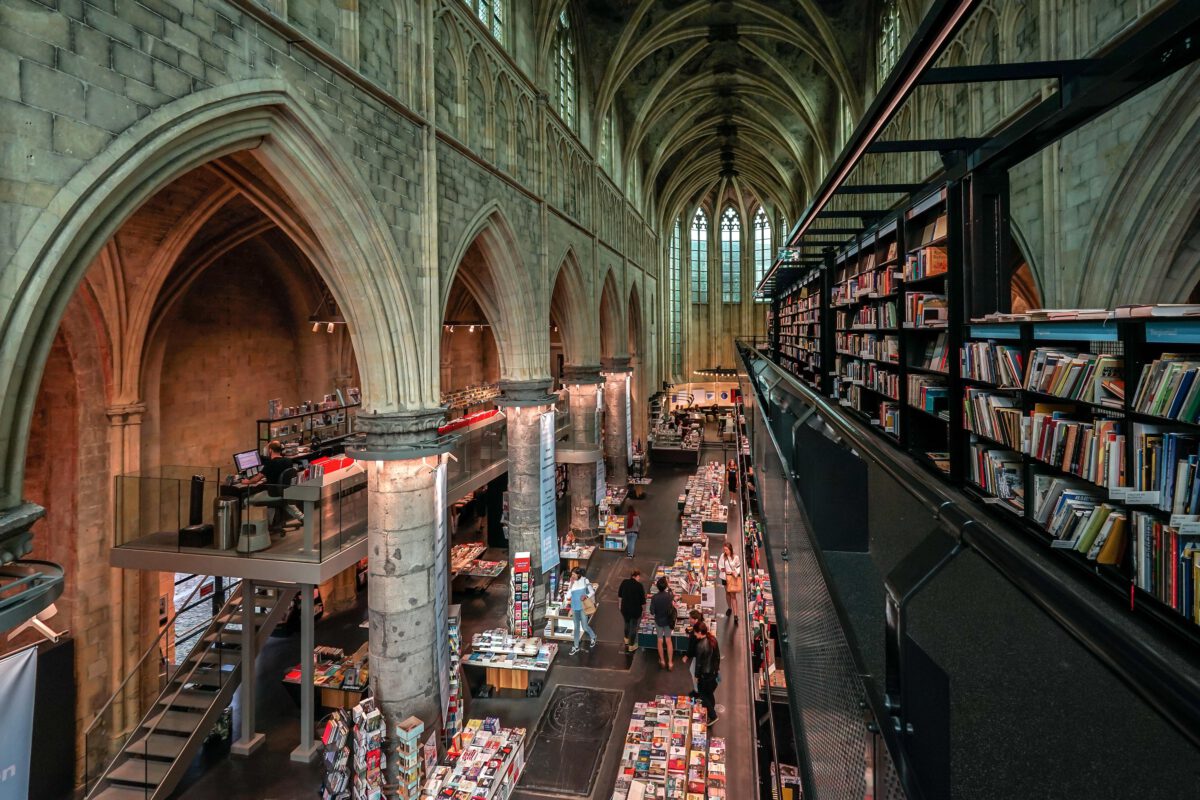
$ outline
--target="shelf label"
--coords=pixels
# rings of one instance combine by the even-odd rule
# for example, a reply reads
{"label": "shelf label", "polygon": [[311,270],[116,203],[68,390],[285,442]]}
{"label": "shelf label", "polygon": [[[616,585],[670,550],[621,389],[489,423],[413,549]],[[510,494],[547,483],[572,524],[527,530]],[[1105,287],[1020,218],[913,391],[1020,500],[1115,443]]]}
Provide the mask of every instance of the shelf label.
{"label": "shelf label", "polygon": [[1020,339],[1021,333],[1019,324],[979,324],[969,326],[969,338],[978,339]]}
{"label": "shelf label", "polygon": [[1107,324],[1103,321],[1096,322],[1076,322],[1037,324],[1033,325],[1033,339],[1038,340],[1051,340],[1100,341],[1116,341],[1118,337],[1118,327],[1114,324]]}
{"label": "shelf label", "polygon": [[1145,327],[1146,342],[1157,343],[1200,343],[1200,322],[1148,322]]}
{"label": "shelf label", "polygon": [[983,503],[989,505],[997,505],[1001,503],[1002,499],[998,497],[989,497],[982,497],[981,499]]}
{"label": "shelf label", "polygon": [[1160,503],[1161,491],[1137,491],[1129,490],[1125,498],[1127,503],[1135,505],[1157,505]]}
{"label": "shelf label", "polygon": [[1188,523],[1200,523],[1200,515],[1172,514],[1170,517],[1169,525],[1172,527],[1180,527]]}
{"label": "shelf label", "polygon": [[1123,487],[1118,486],[1109,488],[1109,499],[1123,501],[1127,498],[1129,491],[1129,487]]}
{"label": "shelf label", "polygon": [[1200,520],[1192,520],[1184,523],[1178,526],[1178,533],[1181,535],[1200,535]]}

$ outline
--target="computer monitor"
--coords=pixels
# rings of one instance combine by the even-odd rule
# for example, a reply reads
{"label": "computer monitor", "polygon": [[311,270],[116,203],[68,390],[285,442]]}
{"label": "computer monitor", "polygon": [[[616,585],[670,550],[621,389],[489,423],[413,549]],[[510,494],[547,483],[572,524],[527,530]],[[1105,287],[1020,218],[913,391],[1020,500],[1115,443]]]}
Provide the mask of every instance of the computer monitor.
{"label": "computer monitor", "polygon": [[234,457],[235,464],[239,473],[255,470],[261,468],[262,464],[260,454],[256,449],[235,454]]}

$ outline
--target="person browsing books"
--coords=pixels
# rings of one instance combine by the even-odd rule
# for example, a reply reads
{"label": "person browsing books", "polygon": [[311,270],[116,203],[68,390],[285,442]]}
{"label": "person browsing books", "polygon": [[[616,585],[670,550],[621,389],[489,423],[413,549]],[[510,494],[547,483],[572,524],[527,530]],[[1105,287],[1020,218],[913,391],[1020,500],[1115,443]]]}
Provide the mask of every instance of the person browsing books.
{"label": "person browsing books", "polygon": [[694,698],[698,696],[698,686],[696,680],[696,663],[695,658],[696,652],[696,624],[703,622],[703,614],[699,609],[693,608],[688,612],[692,623],[688,631],[688,651],[683,656],[683,660],[688,666],[693,686],[690,696]]}
{"label": "person browsing books", "polygon": [[672,637],[677,616],[677,612],[674,605],[674,599],[665,577],[660,577],[656,584],[658,591],[652,598],[650,602],[650,607],[655,623],[657,639],[657,644],[660,666],[669,669],[673,669],[673,646]]}
{"label": "person browsing books", "polygon": [[646,589],[640,582],[640,571],[635,568],[619,587],[618,592],[621,614],[624,621],[624,632],[625,644],[628,652],[635,652],[637,648],[636,640],[639,621],[642,615],[646,602]]}
{"label": "person browsing books", "polygon": [[742,590],[742,565],[730,542],[726,541],[723,547],[723,551],[718,560],[718,569],[726,592],[727,606],[726,618],[733,616],[734,625],[738,624],[737,604]]}
{"label": "person browsing books", "polygon": [[640,533],[641,521],[636,509],[631,506],[628,512],[625,524],[626,530],[627,547],[626,558],[634,558],[637,539]]}
{"label": "person browsing books", "polygon": [[696,642],[695,646],[696,680],[699,698],[707,713],[709,727],[717,721],[715,703],[715,691],[719,682],[720,652],[716,639],[709,630],[707,624],[702,621],[696,624],[693,629]]}

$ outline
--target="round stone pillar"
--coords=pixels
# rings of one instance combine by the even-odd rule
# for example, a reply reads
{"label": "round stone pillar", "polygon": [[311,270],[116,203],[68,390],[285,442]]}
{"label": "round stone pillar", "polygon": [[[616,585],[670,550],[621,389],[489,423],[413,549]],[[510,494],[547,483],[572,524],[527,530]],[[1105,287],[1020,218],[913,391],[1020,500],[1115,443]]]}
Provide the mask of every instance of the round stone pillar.
{"label": "round stone pillar", "polygon": [[[563,383],[567,386],[571,425],[570,449],[581,458],[571,461],[568,467],[571,507],[570,530],[591,533],[597,529],[596,497],[597,463],[602,456],[600,445],[599,387],[603,382],[598,366],[569,366],[564,370]],[[583,453],[594,451],[594,459],[583,461]]]}
{"label": "round stone pillar", "polygon": [[605,365],[603,374],[605,378],[604,391],[604,453],[606,464],[608,483],[621,487],[626,485],[628,478],[628,396],[630,376],[628,358],[615,358]]}
{"label": "round stone pillar", "polygon": [[[358,417],[358,429],[367,432],[366,445],[350,453],[365,465],[368,475],[368,601],[370,672],[371,690],[391,732],[395,724],[411,715],[421,718],[428,731],[440,731],[442,708],[441,678],[448,668],[447,608],[449,603],[447,534],[444,523],[444,499],[438,487],[442,448],[434,442],[443,409],[382,415],[365,413]],[[388,781],[396,783],[394,759],[388,759]]]}

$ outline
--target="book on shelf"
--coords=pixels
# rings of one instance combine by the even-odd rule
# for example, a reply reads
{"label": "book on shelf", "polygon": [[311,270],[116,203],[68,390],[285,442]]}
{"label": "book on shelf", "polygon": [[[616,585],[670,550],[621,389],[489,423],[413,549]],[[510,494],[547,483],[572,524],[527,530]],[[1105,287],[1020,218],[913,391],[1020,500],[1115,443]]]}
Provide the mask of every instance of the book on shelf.
{"label": "book on shelf", "polygon": [[[1017,347],[989,342],[968,342],[963,344],[960,353],[960,364],[962,377],[997,385],[1003,388],[1021,388],[1024,372],[1024,360],[1022,352]],[[1121,390],[1123,400],[1123,383]]]}
{"label": "book on shelf", "polygon": [[923,368],[943,373],[948,373],[948,334],[942,331],[932,342],[928,342],[925,346],[923,364]]}
{"label": "book on shelf", "polygon": [[943,378],[919,374],[907,376],[907,398],[909,405],[935,415],[939,415],[947,409],[948,391]]}
{"label": "book on shelf", "polygon": [[945,247],[933,245],[923,247],[910,254],[906,260],[904,271],[904,280],[910,282],[948,274],[948,255]]}
{"label": "book on shelf", "polygon": [[1197,590],[1200,580],[1200,536],[1192,526],[1172,524],[1145,512],[1134,511],[1132,515],[1132,545],[1130,549],[1135,585],[1195,623],[1200,622],[1200,600]]}
{"label": "book on shelf", "polygon": [[[1066,399],[1071,399],[1118,409],[1122,407],[1122,402],[1113,392],[1123,372],[1123,359],[1116,355],[1074,352],[1047,347],[1040,347],[1031,352],[1025,384],[1025,389]],[[1106,389],[1105,380],[1110,384]],[[1123,383],[1120,388],[1123,393]]]}
{"label": "book on shelf", "polygon": [[1200,439],[1195,434],[1180,432],[1158,425],[1136,423],[1132,426],[1134,451],[1130,492],[1125,500],[1132,505],[1147,505],[1177,514],[1191,514],[1200,511],[1200,483],[1197,479],[1196,471],[1200,450]]}
{"label": "book on shelf", "polygon": [[1132,404],[1135,411],[1149,415],[1163,417],[1189,423],[1200,421],[1200,381],[1195,380],[1200,369],[1200,361],[1184,354],[1165,353],[1157,359],[1143,366]]}
{"label": "book on shelf", "polygon": [[1044,474],[1034,474],[1034,506],[1033,517],[1036,522],[1060,543],[1054,546],[1075,547],[1077,533],[1081,533],[1090,521],[1093,510],[1105,501],[1098,488],[1087,484],[1078,479]]}
{"label": "book on shelf", "polygon": [[1025,453],[1024,440],[1024,415],[1016,399],[1010,396],[991,393],[981,389],[967,388],[964,393],[964,426],[970,431],[1012,448],[1020,449]]}
{"label": "book on shelf", "polygon": [[948,307],[945,295],[921,292],[906,292],[905,297],[905,322],[907,327],[917,328],[928,327],[932,328],[943,327],[948,323]]}
{"label": "book on shelf", "polygon": [[1013,450],[1001,449],[982,443],[972,443],[971,448],[971,481],[985,491],[1019,510],[1024,509],[1024,463],[1021,455]]}

